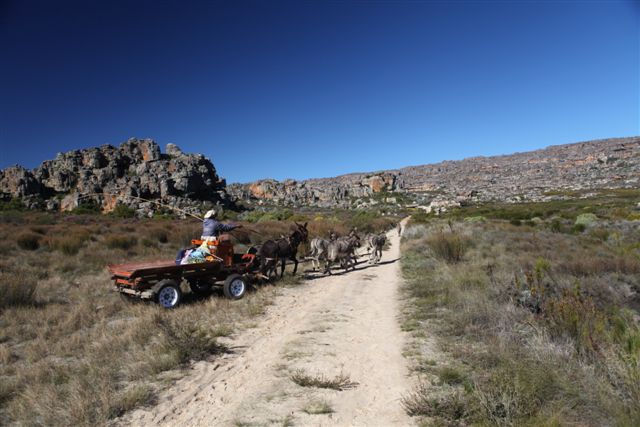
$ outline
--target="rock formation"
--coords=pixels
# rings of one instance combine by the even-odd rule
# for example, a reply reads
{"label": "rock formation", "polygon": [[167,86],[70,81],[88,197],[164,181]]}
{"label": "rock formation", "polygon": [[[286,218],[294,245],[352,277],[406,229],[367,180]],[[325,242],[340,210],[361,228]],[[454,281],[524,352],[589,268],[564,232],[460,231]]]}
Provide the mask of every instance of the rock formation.
{"label": "rock formation", "polygon": [[640,137],[601,140],[554,146],[535,151],[490,157],[477,157],[379,172],[350,174],[331,178],[292,181],[262,180],[247,184],[232,184],[227,187],[230,194],[235,198],[256,203],[273,203],[293,206],[348,207],[361,207],[372,203],[376,193],[394,192],[427,196],[426,203],[435,202],[434,207],[451,206],[472,202],[503,201],[510,202],[547,200],[562,196],[552,193],[595,190],[603,188],[637,188],[640,184]]}
{"label": "rock formation", "polygon": [[430,211],[437,212],[472,202],[504,201],[508,202],[541,201],[562,197],[571,192],[585,192],[606,188],[638,188],[640,184],[640,136],[561,145],[524,153],[490,157],[479,157],[370,173],[355,173],[331,178],[280,181],[266,179],[246,184],[227,184],[217,174],[212,162],[200,154],[186,154],[174,144],[168,144],[164,155],[154,141],[147,139],[131,139],[117,147],[109,145],[64,153],[30,171],[16,165],[0,171],[0,197],[5,200],[18,197],[28,208],[45,208],[49,210],[71,210],[90,200],[107,213],[120,204],[137,210],[139,215],[149,215],[158,210],[157,205],[138,198],[153,200],[194,213],[214,205],[229,206],[238,200],[253,204],[299,207],[305,206],[359,208],[380,204],[398,205],[400,195],[413,199]]}
{"label": "rock formation", "polygon": [[227,206],[232,202],[225,190],[226,182],[219,178],[211,161],[200,154],[184,154],[175,144],[168,144],[166,154],[161,153],[160,147],[153,140],[132,138],[117,147],[111,145],[59,153],[54,160],[45,161],[31,172],[19,166],[10,167],[0,171],[0,195],[3,199],[20,198],[28,208],[45,208],[49,210],[71,210],[87,202],[92,202],[104,212],[111,212],[119,203],[137,210],[139,215],[150,215],[159,209],[159,205],[142,199],[154,200],[168,206],[176,207],[196,213],[214,205]]}

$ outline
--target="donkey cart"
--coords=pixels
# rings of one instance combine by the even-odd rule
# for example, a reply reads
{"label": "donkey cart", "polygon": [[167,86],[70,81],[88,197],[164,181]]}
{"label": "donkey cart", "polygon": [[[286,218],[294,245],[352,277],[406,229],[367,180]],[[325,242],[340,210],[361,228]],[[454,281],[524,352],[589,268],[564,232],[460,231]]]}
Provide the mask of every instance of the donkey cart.
{"label": "donkey cart", "polygon": [[[214,287],[221,287],[225,296],[231,299],[239,299],[243,297],[250,281],[256,276],[259,265],[255,255],[251,253],[243,254],[237,254],[233,252],[233,246],[228,242],[220,241],[212,244],[216,249],[213,261],[187,264],[176,264],[175,260],[170,260],[114,265],[108,265],[107,268],[113,276],[115,290],[125,299],[147,299],[154,300],[165,308],[173,308],[179,305],[182,299],[182,293],[180,285],[183,280],[187,282],[192,292],[198,294],[206,294]],[[193,241],[196,245],[202,242]]]}

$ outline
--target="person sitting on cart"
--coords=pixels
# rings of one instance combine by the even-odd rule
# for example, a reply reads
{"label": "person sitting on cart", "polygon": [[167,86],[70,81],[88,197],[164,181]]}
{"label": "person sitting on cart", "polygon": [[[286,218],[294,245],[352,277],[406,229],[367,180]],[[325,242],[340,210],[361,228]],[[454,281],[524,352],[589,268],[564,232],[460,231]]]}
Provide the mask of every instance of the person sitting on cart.
{"label": "person sitting on cart", "polygon": [[242,227],[242,225],[234,224],[225,224],[216,220],[216,214],[215,210],[208,210],[204,216],[203,225],[203,229],[202,233],[201,240],[206,241],[216,240],[220,234]]}

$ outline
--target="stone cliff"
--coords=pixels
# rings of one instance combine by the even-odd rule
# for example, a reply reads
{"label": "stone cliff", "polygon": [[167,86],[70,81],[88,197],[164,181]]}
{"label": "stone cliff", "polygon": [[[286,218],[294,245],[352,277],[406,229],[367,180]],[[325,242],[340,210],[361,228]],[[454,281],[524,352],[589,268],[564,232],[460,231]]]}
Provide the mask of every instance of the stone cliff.
{"label": "stone cliff", "polygon": [[118,203],[135,209],[142,215],[150,215],[159,209],[158,205],[143,199],[159,201],[163,204],[199,214],[203,209],[216,205],[227,206],[232,202],[225,189],[227,183],[219,178],[211,161],[200,154],[185,154],[176,145],[168,144],[164,154],[153,140],[132,138],[117,147],[111,145],[59,153],[54,160],[45,161],[38,167],[31,171],[17,165],[0,171],[0,195],[3,199],[18,198],[29,208],[45,208],[49,210],[71,210],[90,201],[104,212],[111,212]]}

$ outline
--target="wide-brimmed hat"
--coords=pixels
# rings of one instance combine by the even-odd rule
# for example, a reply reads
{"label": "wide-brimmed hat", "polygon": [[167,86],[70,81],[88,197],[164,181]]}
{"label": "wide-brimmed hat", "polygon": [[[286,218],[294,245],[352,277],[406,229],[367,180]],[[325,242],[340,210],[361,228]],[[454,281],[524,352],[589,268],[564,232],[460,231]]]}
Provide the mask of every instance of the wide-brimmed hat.
{"label": "wide-brimmed hat", "polygon": [[214,209],[207,211],[204,216],[205,219],[213,217],[215,217],[216,213]]}

